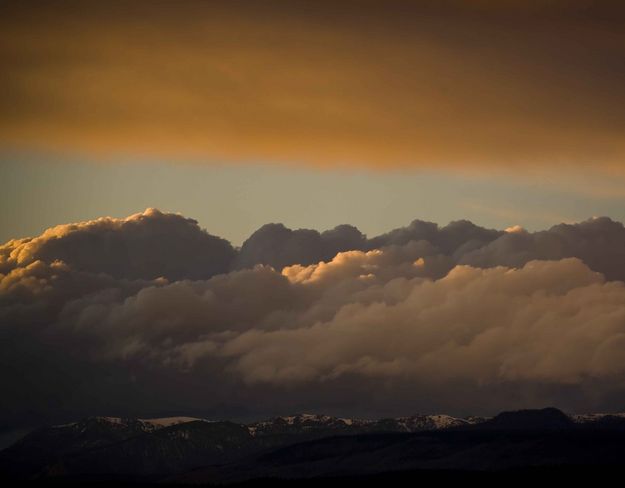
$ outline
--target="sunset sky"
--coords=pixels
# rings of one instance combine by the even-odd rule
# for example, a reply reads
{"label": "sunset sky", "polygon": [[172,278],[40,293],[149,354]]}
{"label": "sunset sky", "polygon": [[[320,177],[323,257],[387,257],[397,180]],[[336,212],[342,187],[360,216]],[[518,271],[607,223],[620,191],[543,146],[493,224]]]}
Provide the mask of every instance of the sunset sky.
{"label": "sunset sky", "polygon": [[[14,392],[0,401],[0,412],[9,426],[82,415],[104,407],[115,413],[168,412],[242,416],[307,409],[371,415],[411,412],[489,413],[501,407],[554,405],[571,409],[614,408],[625,400],[625,228],[625,9],[620,1],[363,1],[114,1],[4,2],[0,8],[0,243],[0,327],[4,384]],[[363,401],[372,385],[385,394],[364,407]]]}
{"label": "sunset sky", "polygon": [[624,12],[617,2],[464,1],[410,2],[112,2],[22,2],[3,5],[1,20],[0,139],[3,191],[2,238],[31,235],[57,223],[106,215],[123,216],[150,205],[195,216],[202,225],[240,244],[262,221],[282,221],[294,226],[327,228],[349,220],[369,232],[382,232],[416,217],[442,222],[466,217],[491,227],[520,224],[533,229],[605,214],[625,218],[625,117]]}

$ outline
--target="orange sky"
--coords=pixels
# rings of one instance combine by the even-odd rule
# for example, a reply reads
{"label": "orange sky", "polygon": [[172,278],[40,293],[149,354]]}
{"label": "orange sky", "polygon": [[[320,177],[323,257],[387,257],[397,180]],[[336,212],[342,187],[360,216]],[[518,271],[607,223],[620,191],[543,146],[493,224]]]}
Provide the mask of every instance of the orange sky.
{"label": "orange sky", "polygon": [[7,148],[34,148],[98,154],[131,154],[196,158],[338,165],[456,167],[460,168],[577,165],[623,169],[625,116],[625,38],[623,9],[610,2],[546,2],[341,2],[235,2],[183,2],[102,2],[25,3],[1,8],[0,145]]}

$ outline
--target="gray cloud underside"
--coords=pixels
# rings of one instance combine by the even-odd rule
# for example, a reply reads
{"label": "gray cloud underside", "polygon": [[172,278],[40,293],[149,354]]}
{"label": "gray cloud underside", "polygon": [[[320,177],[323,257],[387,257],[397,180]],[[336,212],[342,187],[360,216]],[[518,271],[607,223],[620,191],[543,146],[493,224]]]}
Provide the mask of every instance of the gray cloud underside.
{"label": "gray cloud underside", "polygon": [[421,220],[370,240],[347,224],[322,233],[311,230],[290,230],[279,224],[264,225],[238,249],[201,229],[194,220],[152,209],[125,219],[108,218],[52,228],[35,238],[11,241],[0,247],[0,329],[3,391],[0,412],[9,423],[34,414],[51,417],[104,410],[122,413],[153,411],[205,411],[246,415],[301,409],[380,415],[422,410],[486,412],[499,408],[553,404],[572,409],[609,407],[625,400],[625,228],[606,217],[571,225],[562,224],[540,232],[488,230],[462,220],[442,227]]}

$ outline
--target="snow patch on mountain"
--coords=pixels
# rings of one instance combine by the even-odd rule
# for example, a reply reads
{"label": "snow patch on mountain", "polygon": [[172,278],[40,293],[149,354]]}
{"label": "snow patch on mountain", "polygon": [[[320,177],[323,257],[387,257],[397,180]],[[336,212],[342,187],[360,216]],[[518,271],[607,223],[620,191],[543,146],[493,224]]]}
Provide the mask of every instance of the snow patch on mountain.
{"label": "snow patch on mountain", "polygon": [[581,424],[597,422],[607,418],[618,418],[625,419],[625,413],[590,413],[588,414],[572,414],[568,416],[573,420],[573,422]]}
{"label": "snow patch on mountain", "polygon": [[170,417],[147,419],[137,419],[141,422],[147,425],[152,426],[156,429],[168,427],[174,425],[182,424],[196,421],[209,422],[211,421],[205,419],[192,417],[187,417],[181,416],[179,417]]}
{"label": "snow patch on mountain", "polygon": [[432,415],[427,417],[434,423],[435,428],[440,429],[444,429],[446,428],[470,424],[467,420],[449,416],[450,415]]}
{"label": "snow patch on mountain", "polygon": [[84,432],[87,428],[89,423],[104,424],[116,428],[134,428],[140,431],[144,431],[148,432],[157,430],[175,425],[198,421],[207,422],[211,421],[199,418],[182,416],[174,417],[169,417],[146,419],[139,419],[103,416],[95,416],[89,417],[80,421],[63,424],[54,425],[52,428],[60,429],[65,428],[77,428]]}

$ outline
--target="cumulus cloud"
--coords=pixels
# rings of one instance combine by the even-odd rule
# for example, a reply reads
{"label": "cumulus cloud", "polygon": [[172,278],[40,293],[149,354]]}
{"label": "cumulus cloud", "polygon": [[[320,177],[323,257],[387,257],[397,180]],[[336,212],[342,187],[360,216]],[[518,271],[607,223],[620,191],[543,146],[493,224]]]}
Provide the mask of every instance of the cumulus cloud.
{"label": "cumulus cloud", "polygon": [[187,278],[194,279],[206,278],[218,273],[227,271],[234,256],[234,250],[226,240],[211,235],[200,229],[196,221],[174,214],[166,214],[154,209],[148,209],[144,212],[121,219],[107,217],[81,223],[61,225],[48,229],[39,237],[10,241],[0,248],[0,273],[17,266],[21,267],[40,260],[47,262],[59,260],[80,270],[98,273],[103,272],[117,278],[139,278],[150,279],[160,277],[175,279]]}
{"label": "cumulus cloud", "polygon": [[481,246],[496,239],[504,233],[500,231],[482,228],[466,220],[453,222],[442,228],[435,223],[418,220],[414,220],[409,226],[395,229],[388,233],[374,238],[369,243],[369,248],[376,248],[393,244],[405,244],[409,242],[422,240],[427,241],[438,248],[445,254],[452,254]]}
{"label": "cumulus cloud", "polygon": [[606,283],[576,258],[553,262],[532,261],[517,271],[501,267],[485,270],[459,265],[441,280],[402,279],[372,286],[365,291],[358,289],[344,298],[329,320],[318,319],[295,328],[266,331],[255,328],[224,341],[220,353],[234,359],[234,367],[247,381],[284,383],[304,381],[328,381],[349,373],[372,377],[402,377],[423,383],[462,379],[481,384],[509,381],[543,381],[559,383],[579,383],[586,377],[617,376],[625,371],[625,355],[621,353],[625,338],[625,286],[619,282]]}
{"label": "cumulus cloud", "polygon": [[557,225],[548,230],[533,233],[523,232],[509,232],[484,246],[466,253],[458,258],[458,262],[480,267],[500,265],[515,267],[521,266],[531,260],[539,259],[548,260],[559,259],[567,257],[576,257],[582,259],[591,269],[603,273],[608,279],[625,280],[625,229],[622,224],[605,217],[589,219],[579,224],[563,224]]}
{"label": "cumulus cloud", "polygon": [[[569,257],[578,257],[592,269],[602,273],[612,280],[625,280],[625,226],[606,217],[599,217],[575,224],[558,224],[547,230],[531,233],[517,225],[502,231],[480,227],[466,220],[456,221],[444,226],[431,222],[416,220],[406,226],[395,229],[385,234],[368,239],[354,227],[345,225],[322,233],[308,229],[291,230],[280,224],[268,224],[256,231],[243,245],[235,261],[235,268],[252,267],[256,264],[266,264],[278,269],[293,264],[307,265],[330,260],[339,252],[350,250],[373,250],[419,242],[428,248],[422,250],[423,255],[438,255],[447,257],[457,264],[468,264],[478,267],[506,266],[519,267],[532,260],[556,260]],[[435,273],[429,277],[440,277]]]}
{"label": "cumulus cloud", "polygon": [[365,248],[366,238],[357,228],[349,225],[340,225],[331,230],[320,233],[315,230],[305,229],[291,230],[280,224],[266,224],[251,235],[243,244],[236,260],[235,267],[240,268],[250,267],[256,264],[266,264],[278,269],[291,264],[298,263],[306,265],[329,260],[339,252],[344,251],[361,249]]}
{"label": "cumulus cloud", "polygon": [[227,358],[226,368],[237,373],[245,381],[286,385],[294,383],[330,381],[350,373],[373,378],[390,376],[423,382],[462,379],[484,384],[508,381],[543,381],[559,383],[578,383],[587,377],[617,376],[625,370],[625,355],[619,353],[625,337],[625,285],[621,282],[608,282],[577,259],[530,262],[520,269],[456,266],[444,277],[435,281],[421,277],[424,259],[402,266],[385,257],[385,251],[355,252],[339,254],[332,262],[306,267],[286,267],[281,273],[263,267],[222,276],[203,282],[181,282],[145,288],[129,299],[107,294],[98,301],[75,302],[65,310],[58,327],[96,337],[96,353],[119,359],[132,357],[174,364],[191,370],[202,359]]}
{"label": "cumulus cloud", "polygon": [[420,221],[369,240],[350,225],[328,231],[293,230],[274,224],[262,227],[239,250],[200,229],[192,219],[151,210],[123,219],[105,219],[53,228],[34,238],[11,241],[0,248],[0,350],[3,363],[0,375],[4,389],[12,393],[0,398],[0,413],[7,419],[20,419],[29,410],[54,417],[68,411],[90,414],[106,407],[120,414],[172,411],[219,411],[222,417],[242,409],[249,415],[298,409],[338,409],[344,414],[383,414],[443,410],[461,413],[487,413],[497,409],[551,403],[570,409],[609,408],[625,399],[625,292],[623,260],[625,233],[622,224],[603,218],[532,233],[519,229],[500,231],[484,229],[463,220],[444,227]]}

